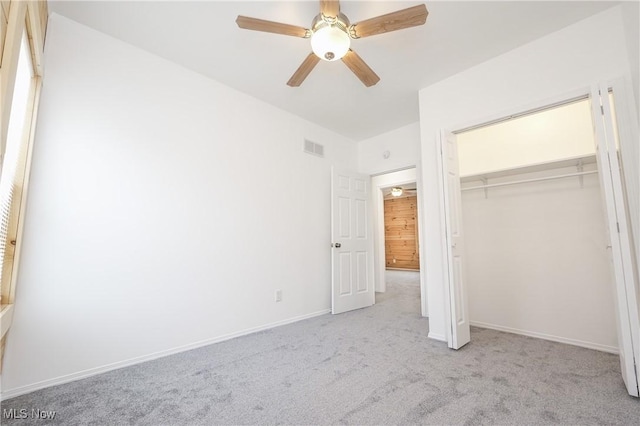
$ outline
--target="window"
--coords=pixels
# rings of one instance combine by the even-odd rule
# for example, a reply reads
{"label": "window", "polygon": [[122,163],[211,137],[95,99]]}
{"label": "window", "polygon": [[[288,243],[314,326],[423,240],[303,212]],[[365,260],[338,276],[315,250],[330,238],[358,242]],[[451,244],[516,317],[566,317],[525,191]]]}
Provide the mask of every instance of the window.
{"label": "window", "polygon": [[20,0],[0,1],[0,53],[1,57],[0,80],[0,259],[0,367],[7,332],[11,326],[20,249],[21,223],[24,212],[31,150],[35,129],[35,120],[41,83],[43,47],[47,13],[47,1],[24,2]]}
{"label": "window", "polygon": [[13,252],[13,244],[9,238],[11,234],[10,230],[12,219],[21,202],[18,192],[21,188],[21,178],[24,174],[24,167],[30,129],[31,107],[33,103],[33,72],[28,41],[23,32],[13,93],[5,147],[0,178],[0,260],[0,276],[2,276],[2,292],[0,296],[0,302],[8,302],[12,300],[10,281]]}

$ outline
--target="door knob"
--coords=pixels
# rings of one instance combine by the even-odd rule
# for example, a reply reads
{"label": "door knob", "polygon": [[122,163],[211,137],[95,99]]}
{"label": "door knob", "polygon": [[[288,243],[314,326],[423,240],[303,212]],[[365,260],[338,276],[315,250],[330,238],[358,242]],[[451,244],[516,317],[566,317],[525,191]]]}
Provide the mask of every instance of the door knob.
{"label": "door knob", "polygon": [[333,245],[337,248],[340,248],[341,247],[341,243],[336,243]]}

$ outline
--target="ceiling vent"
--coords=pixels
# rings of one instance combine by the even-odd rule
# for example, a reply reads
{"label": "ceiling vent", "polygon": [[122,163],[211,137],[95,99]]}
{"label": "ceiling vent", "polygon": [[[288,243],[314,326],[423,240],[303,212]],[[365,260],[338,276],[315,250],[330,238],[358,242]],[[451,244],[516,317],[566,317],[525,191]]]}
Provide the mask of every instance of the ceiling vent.
{"label": "ceiling vent", "polygon": [[304,152],[321,157],[324,157],[324,146],[314,142],[305,139],[304,142]]}

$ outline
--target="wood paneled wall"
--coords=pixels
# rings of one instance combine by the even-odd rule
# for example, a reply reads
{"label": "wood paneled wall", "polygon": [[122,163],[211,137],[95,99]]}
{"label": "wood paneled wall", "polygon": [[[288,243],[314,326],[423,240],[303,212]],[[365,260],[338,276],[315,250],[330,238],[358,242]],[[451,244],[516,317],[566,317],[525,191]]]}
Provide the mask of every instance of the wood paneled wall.
{"label": "wood paneled wall", "polygon": [[385,239],[385,253],[386,267],[390,268],[419,270],[419,248],[417,216],[417,196],[398,198],[389,199],[384,201]]}

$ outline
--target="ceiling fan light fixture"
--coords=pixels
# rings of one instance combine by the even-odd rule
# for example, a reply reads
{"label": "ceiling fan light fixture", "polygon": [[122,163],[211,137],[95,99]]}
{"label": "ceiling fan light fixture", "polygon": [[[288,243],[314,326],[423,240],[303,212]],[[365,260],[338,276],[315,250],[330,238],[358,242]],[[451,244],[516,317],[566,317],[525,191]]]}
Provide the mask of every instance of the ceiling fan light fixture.
{"label": "ceiling fan light fixture", "polygon": [[327,25],[321,27],[314,31],[311,37],[311,46],[314,53],[321,59],[327,61],[334,61],[342,58],[349,50],[351,40],[347,32],[337,25]]}
{"label": "ceiling fan light fixture", "polygon": [[392,196],[397,197],[401,196],[403,193],[403,188],[399,187],[395,187],[391,189],[391,192]]}
{"label": "ceiling fan light fixture", "polygon": [[347,16],[340,12],[340,0],[320,0],[320,13],[313,18],[310,28],[239,15],[236,20],[238,27],[249,30],[258,31],[310,39],[312,50],[287,82],[289,87],[299,87],[320,60],[329,61],[336,61],[340,59],[367,88],[379,83],[380,78],[366,63],[359,55],[350,48],[351,39],[358,39],[421,25],[425,24],[428,13],[426,6],[422,4],[382,15],[351,24]]}

